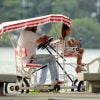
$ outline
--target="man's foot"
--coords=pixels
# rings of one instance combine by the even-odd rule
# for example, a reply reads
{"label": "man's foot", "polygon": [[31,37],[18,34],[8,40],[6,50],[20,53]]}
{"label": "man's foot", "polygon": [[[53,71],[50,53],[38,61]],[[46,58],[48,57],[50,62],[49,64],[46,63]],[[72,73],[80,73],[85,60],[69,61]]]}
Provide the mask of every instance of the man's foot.
{"label": "man's foot", "polygon": [[58,81],[57,84],[63,84],[65,82],[63,81]]}
{"label": "man's foot", "polygon": [[64,83],[64,81],[55,81],[57,82],[52,82],[52,84],[59,84],[59,85]]}

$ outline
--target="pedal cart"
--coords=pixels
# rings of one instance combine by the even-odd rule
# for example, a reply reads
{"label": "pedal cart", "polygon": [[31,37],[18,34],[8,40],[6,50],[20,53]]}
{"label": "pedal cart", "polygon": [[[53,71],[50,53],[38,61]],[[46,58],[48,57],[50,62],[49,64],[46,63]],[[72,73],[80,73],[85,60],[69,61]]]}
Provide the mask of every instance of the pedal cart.
{"label": "pedal cart", "polygon": [[[23,63],[22,58],[26,56],[27,56],[27,52],[26,48],[17,48],[14,42],[16,42],[18,41],[14,41],[14,40],[11,34],[13,33],[16,34],[21,32],[15,32],[16,31],[22,30],[27,27],[38,26],[44,25],[50,23],[52,23],[52,25],[55,25],[55,23],[60,23],[60,25],[65,24],[69,27],[71,26],[71,19],[68,17],[63,15],[57,14],[50,14],[52,15],[48,15],[40,17],[27,19],[22,20],[18,20],[9,22],[5,22],[1,24],[0,25],[0,36],[3,36],[4,34],[8,34],[9,37],[12,45],[15,52],[16,71],[16,77],[17,75],[16,82],[17,83],[12,83],[6,82],[4,88],[5,93],[28,93],[32,90],[48,91],[52,91],[52,90],[57,92],[62,89],[66,89],[65,90],[69,89],[72,91],[76,90],[81,91],[85,90],[84,89],[83,84],[84,86],[84,82],[82,81],[78,81],[76,77],[71,74],[70,75],[66,69],[66,66],[69,65],[72,67],[77,65],[73,63],[67,63],[66,57],[70,57],[74,56],[73,54],[69,55],[68,54],[65,58],[64,51],[64,46],[62,52],[60,49],[59,51],[60,47],[59,45],[64,45],[64,40],[63,42],[59,42],[59,37],[53,38],[49,35],[50,36],[44,35],[45,40],[44,42],[39,44],[38,49],[46,49],[49,54],[54,55],[55,55],[57,64],[58,64],[58,69],[63,71],[62,78],[62,80],[65,82],[61,85],[55,84],[54,85],[50,84],[46,84],[42,85],[37,84],[37,79],[38,77],[37,72],[46,67],[48,67],[47,65],[43,66],[40,64],[35,64],[29,63],[27,64]],[[68,85],[68,81],[70,81],[71,85],[69,87]],[[56,37],[58,34],[59,33],[56,33]]]}

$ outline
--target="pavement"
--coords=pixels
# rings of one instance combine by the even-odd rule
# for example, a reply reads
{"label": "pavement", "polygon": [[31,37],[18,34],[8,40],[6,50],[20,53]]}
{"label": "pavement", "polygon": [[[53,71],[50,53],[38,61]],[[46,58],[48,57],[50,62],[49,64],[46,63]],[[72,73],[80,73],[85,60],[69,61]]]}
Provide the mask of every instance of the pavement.
{"label": "pavement", "polygon": [[17,94],[19,95],[12,94],[4,96],[0,96],[0,100],[100,100],[100,93],[94,93],[80,92],[73,92],[59,93],[49,93],[45,92],[47,93],[41,93],[27,94]]}

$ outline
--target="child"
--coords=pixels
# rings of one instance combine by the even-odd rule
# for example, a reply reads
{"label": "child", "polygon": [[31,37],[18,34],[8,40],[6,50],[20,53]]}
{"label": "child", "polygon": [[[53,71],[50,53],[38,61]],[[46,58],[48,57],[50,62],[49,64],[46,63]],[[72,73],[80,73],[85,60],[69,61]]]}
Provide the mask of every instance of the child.
{"label": "child", "polygon": [[[62,39],[65,40],[65,47],[69,48],[68,51],[73,52],[74,52],[76,53],[77,59],[77,64],[76,71],[77,73],[82,71],[85,69],[81,66],[85,66],[84,65],[82,62],[83,52],[84,54],[84,49],[83,48],[78,48],[78,45],[79,45],[80,41],[78,40],[73,39],[71,36],[72,32],[71,31],[71,27],[69,27],[65,24],[63,24],[62,27]],[[74,47],[79,49],[77,51],[77,52],[74,51],[76,50],[74,50],[70,47]]]}

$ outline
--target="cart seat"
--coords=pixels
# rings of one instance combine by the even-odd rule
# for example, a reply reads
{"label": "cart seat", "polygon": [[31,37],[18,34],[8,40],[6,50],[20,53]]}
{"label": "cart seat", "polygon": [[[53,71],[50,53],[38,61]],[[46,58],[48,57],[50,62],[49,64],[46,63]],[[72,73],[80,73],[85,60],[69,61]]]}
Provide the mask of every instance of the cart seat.
{"label": "cart seat", "polygon": [[26,48],[19,48],[19,47],[15,49],[15,54],[17,61],[17,65],[19,65],[23,64],[21,65],[27,68],[39,68],[43,66],[40,64],[27,63],[23,62],[22,58],[23,60],[23,57],[26,57],[27,56],[27,52]]}
{"label": "cart seat", "polygon": [[[63,55],[65,57],[76,57],[77,55],[77,50],[76,49],[78,48],[74,47],[62,47],[64,46],[64,43],[59,40],[56,40],[50,43],[54,46],[53,47],[60,49],[58,50],[61,50],[65,52],[60,54]],[[62,49],[64,48],[65,50]]]}
{"label": "cart seat", "polygon": [[40,64],[35,64],[30,63],[26,64],[26,67],[29,68],[41,68],[43,66]]}

